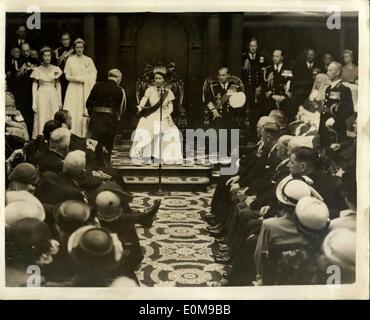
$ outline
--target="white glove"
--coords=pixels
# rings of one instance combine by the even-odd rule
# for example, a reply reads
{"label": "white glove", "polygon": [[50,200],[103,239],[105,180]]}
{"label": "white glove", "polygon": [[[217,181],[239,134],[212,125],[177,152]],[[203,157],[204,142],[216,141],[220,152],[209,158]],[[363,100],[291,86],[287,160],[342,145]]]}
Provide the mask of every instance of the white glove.
{"label": "white glove", "polygon": [[325,124],[327,128],[328,127],[332,127],[335,123],[335,121],[333,117],[332,117],[328,119]]}

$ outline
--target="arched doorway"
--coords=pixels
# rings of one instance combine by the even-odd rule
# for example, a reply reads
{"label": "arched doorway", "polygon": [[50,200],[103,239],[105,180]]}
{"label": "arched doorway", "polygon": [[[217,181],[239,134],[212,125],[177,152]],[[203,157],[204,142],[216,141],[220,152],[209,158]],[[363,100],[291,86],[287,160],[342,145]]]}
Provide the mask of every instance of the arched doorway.
{"label": "arched doorway", "polygon": [[164,62],[164,63],[175,62],[178,75],[185,81],[188,69],[188,57],[189,39],[186,30],[180,21],[173,17],[165,15],[156,15],[146,20],[138,31],[136,41],[137,45],[136,50],[136,65],[138,74],[141,74],[146,63],[154,64],[156,61],[160,60]]}

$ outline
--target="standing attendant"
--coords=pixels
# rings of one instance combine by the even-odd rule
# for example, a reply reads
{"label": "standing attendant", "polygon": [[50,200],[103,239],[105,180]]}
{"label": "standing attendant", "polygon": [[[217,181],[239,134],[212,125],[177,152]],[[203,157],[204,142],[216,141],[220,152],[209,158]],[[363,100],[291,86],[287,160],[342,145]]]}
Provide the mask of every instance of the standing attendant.
{"label": "standing attendant", "polygon": [[80,137],[86,137],[88,133],[88,112],[86,108],[86,102],[91,91],[96,81],[97,71],[92,59],[84,54],[85,41],[79,38],[74,41],[74,47],[76,54],[69,57],[67,60],[64,71],[66,78],[69,82],[66,93],[63,108],[69,111],[72,117],[72,127],[71,132]]}
{"label": "standing attendant", "polygon": [[296,65],[293,74],[292,84],[291,88],[292,92],[292,98],[290,104],[288,115],[288,122],[292,121],[298,110],[298,108],[308,97],[311,91],[314,81],[314,75],[313,71],[320,68],[316,61],[316,53],[314,49],[308,49],[306,53],[306,58],[304,62]]}
{"label": "standing attendant", "polygon": [[250,140],[256,141],[257,137],[256,127],[258,120],[261,115],[258,106],[258,98],[261,93],[261,87],[263,80],[263,73],[262,69],[265,65],[265,58],[258,53],[258,44],[257,39],[253,38],[249,42],[248,47],[248,51],[242,55],[243,59],[242,64],[242,80],[245,88],[246,96],[246,104],[249,112]]}
{"label": "standing attendant", "polygon": [[61,97],[61,88],[59,78],[62,74],[62,70],[58,67],[51,64],[51,49],[48,47],[43,47],[40,52],[42,63],[41,65],[34,69],[30,77],[33,81],[32,92],[32,108],[35,114],[34,117],[34,123],[32,136],[34,139],[39,135],[41,135],[46,122],[53,119],[54,115],[62,106]]}
{"label": "standing attendant", "polygon": [[328,68],[327,74],[331,82],[331,84],[325,89],[325,98],[323,108],[321,115],[319,131],[321,146],[326,147],[333,143],[339,143],[346,139],[347,135],[346,119],[352,115],[354,111],[351,90],[342,83],[342,65],[337,62],[332,62]]}
{"label": "standing attendant", "polygon": [[[71,45],[71,40],[70,35],[68,32],[64,32],[61,36],[60,41],[61,42],[61,46],[57,48],[53,51],[54,64],[58,66],[61,70],[64,70],[66,63],[67,59],[74,53],[74,49]],[[62,91],[62,101],[64,101],[66,90],[67,90],[68,82],[64,73],[60,78],[61,87]]]}
{"label": "standing attendant", "polygon": [[284,55],[282,50],[276,49],[273,53],[273,65],[265,69],[264,76],[265,83],[264,84],[264,92],[266,100],[265,110],[263,110],[263,115],[267,115],[272,110],[277,109],[283,111],[286,115],[290,112],[288,111],[291,94],[290,88],[293,75],[292,70],[285,65],[284,60]]}
{"label": "standing attendant", "polygon": [[92,139],[97,140],[101,145],[105,146],[110,153],[112,152],[114,140],[118,123],[120,121],[122,114],[126,108],[126,96],[124,91],[120,86],[122,79],[122,73],[117,69],[113,69],[108,72],[108,80],[95,84],[86,103],[86,105],[90,118],[90,130]]}
{"label": "standing attendant", "polygon": [[22,43],[22,56],[18,68],[16,72],[16,78],[14,90],[14,95],[20,110],[25,120],[30,136],[33,131],[33,122],[34,112],[32,108],[32,101],[33,103],[32,94],[33,80],[30,76],[34,69],[39,65],[38,61],[31,57],[31,49],[29,43]]}

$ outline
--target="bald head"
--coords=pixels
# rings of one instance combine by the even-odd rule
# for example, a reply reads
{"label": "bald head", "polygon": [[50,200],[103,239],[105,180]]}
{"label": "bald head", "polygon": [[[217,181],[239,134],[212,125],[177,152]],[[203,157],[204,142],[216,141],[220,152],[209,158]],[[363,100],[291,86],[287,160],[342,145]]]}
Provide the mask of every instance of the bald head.
{"label": "bald head", "polygon": [[118,69],[110,69],[108,73],[108,79],[111,80],[115,81],[117,85],[121,85],[120,84],[122,80],[122,74],[120,70]]}
{"label": "bald head", "polygon": [[342,66],[339,62],[333,61],[335,62],[331,62],[328,67],[327,74],[329,78],[332,82],[337,80],[341,78],[342,70]]}

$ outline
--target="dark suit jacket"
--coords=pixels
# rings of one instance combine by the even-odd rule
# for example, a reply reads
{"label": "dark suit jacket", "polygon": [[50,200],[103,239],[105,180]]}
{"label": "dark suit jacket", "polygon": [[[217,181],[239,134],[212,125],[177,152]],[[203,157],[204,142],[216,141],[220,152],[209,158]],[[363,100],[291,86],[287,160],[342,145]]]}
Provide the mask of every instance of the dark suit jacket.
{"label": "dark suit jacket", "polygon": [[50,171],[46,171],[41,174],[40,184],[36,188],[35,196],[43,203],[53,204],[57,204],[60,202],[68,200],[79,200],[83,201],[84,198],[81,192],[81,189],[62,173],[58,174],[54,172]]}
{"label": "dark suit jacket", "polygon": [[63,171],[63,164],[64,156],[51,150],[48,148],[42,148],[32,159],[33,164],[38,166],[41,173],[47,171],[51,171],[57,173],[59,173]]}
{"label": "dark suit jacket", "polygon": [[[91,119],[90,122],[90,130],[97,132],[101,132],[114,133],[118,120],[121,114],[121,106],[123,102],[124,92],[123,94],[123,89],[118,86],[113,80],[108,80],[106,81],[97,83],[93,88],[90,94],[86,103],[87,109]],[[94,107],[104,107],[109,108],[114,112],[112,113],[95,112]]]}
{"label": "dark suit jacket", "polygon": [[252,154],[247,164],[243,166],[240,166],[238,174],[240,177],[239,183],[240,187],[244,188],[245,187],[250,185],[248,184],[259,175],[262,173],[266,166],[269,152],[264,146],[259,152],[257,147]]}
{"label": "dark suit jacket", "polygon": [[315,62],[314,62],[312,67],[310,70],[307,66],[307,62],[306,61],[303,63],[297,64],[294,69],[291,89],[294,94],[307,94],[307,97],[308,96],[312,88],[314,80],[313,74],[312,72],[314,68],[319,68],[319,65]]}
{"label": "dark suit jacket", "polygon": [[[263,74],[262,69],[265,65],[266,62],[264,57],[257,52],[254,60],[251,59],[249,52],[242,53],[242,79],[245,86],[249,88],[253,88],[253,95],[255,89],[262,84],[263,80]],[[247,64],[248,68],[246,69],[243,67]],[[248,94],[248,90],[245,92]]]}

